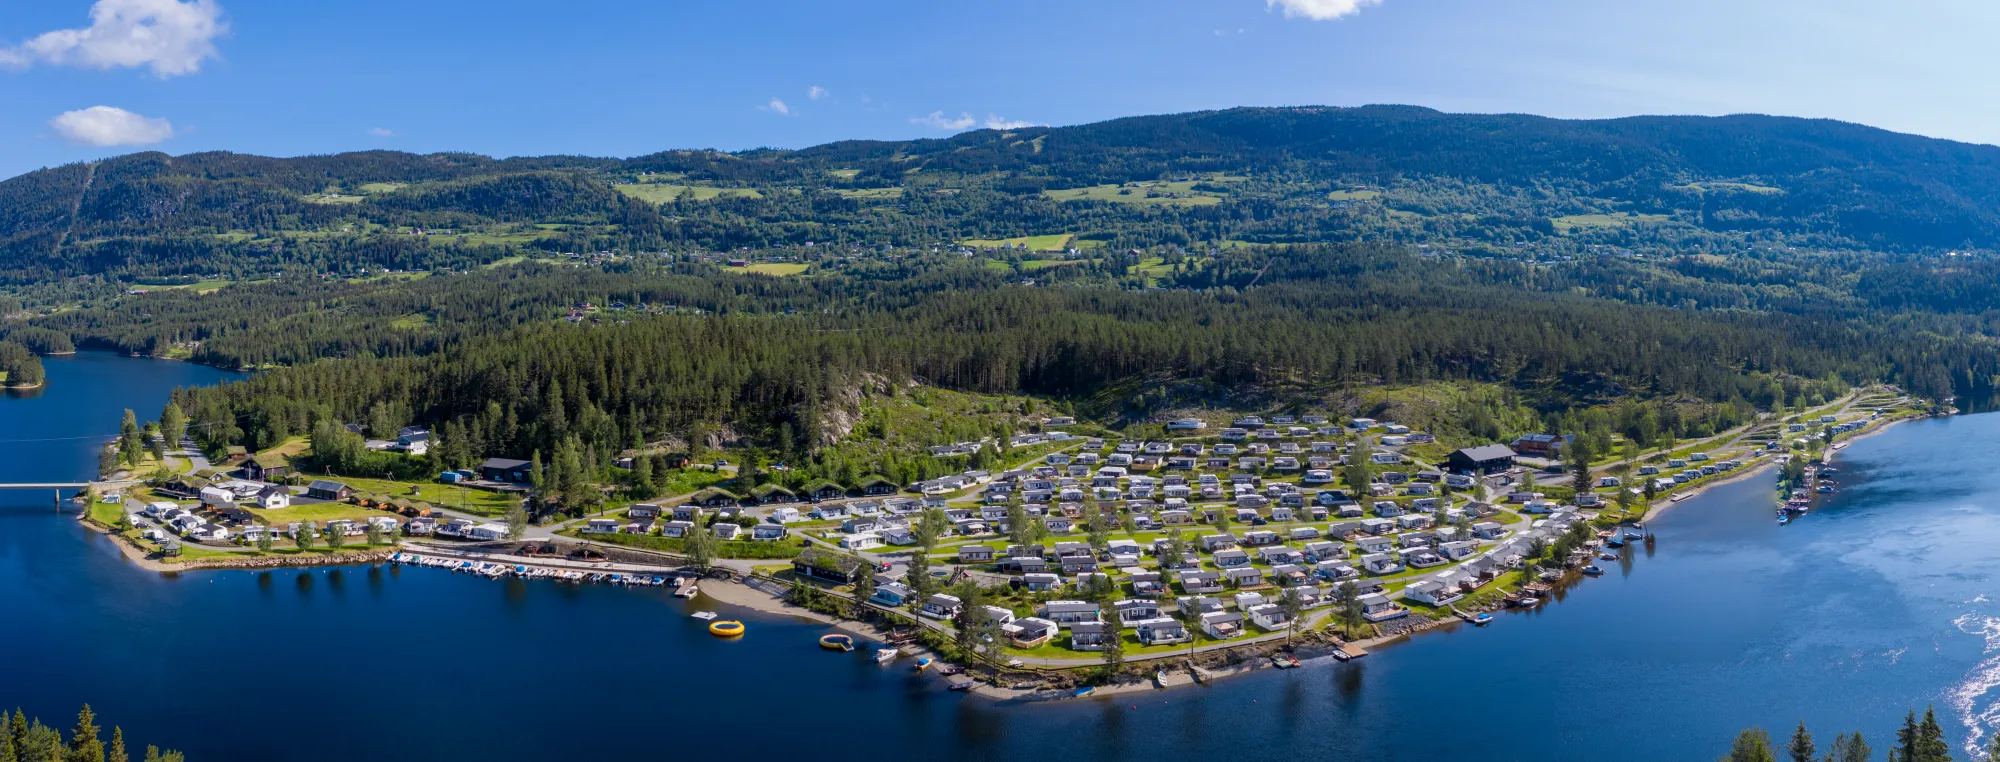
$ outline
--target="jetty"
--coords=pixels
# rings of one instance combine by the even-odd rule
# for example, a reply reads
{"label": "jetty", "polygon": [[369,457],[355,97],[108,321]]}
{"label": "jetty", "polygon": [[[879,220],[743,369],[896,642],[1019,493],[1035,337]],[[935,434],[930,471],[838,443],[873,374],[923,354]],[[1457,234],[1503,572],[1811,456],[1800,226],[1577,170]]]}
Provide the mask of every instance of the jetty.
{"label": "jetty", "polygon": [[0,489],[81,489],[92,486],[90,482],[68,482],[60,483],[51,482],[47,483],[0,483]]}

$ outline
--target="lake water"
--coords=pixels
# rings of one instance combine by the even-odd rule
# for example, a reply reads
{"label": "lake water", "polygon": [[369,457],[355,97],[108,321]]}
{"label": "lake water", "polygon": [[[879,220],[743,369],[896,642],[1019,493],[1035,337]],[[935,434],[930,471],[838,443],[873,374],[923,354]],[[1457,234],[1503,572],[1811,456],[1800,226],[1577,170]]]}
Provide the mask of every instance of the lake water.
{"label": "lake water", "polygon": [[[1768,473],[1684,502],[1654,523],[1659,542],[1538,613],[1505,615],[1490,628],[1431,632],[1350,665],[1324,664],[1223,680],[1217,686],[1033,706],[1006,706],[941,691],[938,682],[815,647],[822,626],[741,611],[749,636],[720,642],[661,591],[485,580],[424,569],[349,567],[327,570],[150,574],[134,568],[106,541],[52,511],[49,493],[0,490],[0,700],[65,725],[84,701],[138,742],[181,748],[198,760],[534,760],[612,755],[875,760],[922,755],[966,760],[1077,759],[1163,762],[1269,756],[1342,760],[1519,759],[1714,759],[1737,729],[1756,723],[1778,731],[1803,718],[1823,735],[1859,728],[1882,749],[1905,709],[1935,703],[1955,739],[2000,720],[2000,604],[1993,603],[2000,530],[2000,414],[1906,424],[1855,444],[1839,459],[1845,491],[1790,527],[1774,525]],[[221,381],[229,374],[190,365],[87,354],[47,361],[52,386],[41,396],[0,398],[0,481],[84,479],[94,468],[93,441],[58,438],[109,435],[126,406],[153,417],[173,386]]]}

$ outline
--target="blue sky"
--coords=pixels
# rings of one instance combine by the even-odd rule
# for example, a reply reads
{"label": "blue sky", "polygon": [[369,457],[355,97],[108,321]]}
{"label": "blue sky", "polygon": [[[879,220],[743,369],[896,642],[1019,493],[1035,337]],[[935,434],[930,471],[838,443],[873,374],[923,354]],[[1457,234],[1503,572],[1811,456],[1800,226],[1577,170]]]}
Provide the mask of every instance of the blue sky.
{"label": "blue sky", "polygon": [[0,175],[149,148],[178,154],[215,149],[284,156],[379,148],[421,152],[459,150],[504,156],[563,153],[628,156],[672,148],[799,147],[838,139],[940,136],[993,122],[1072,124],[1130,115],[1255,105],[1410,103],[1448,110],[1525,112],[1565,117],[1754,112],[1830,117],[1959,140],[2000,143],[2000,105],[1981,76],[2000,65],[2000,47],[1990,43],[2000,3],[1940,0],[1903,4],[1841,0],[1113,0],[825,0],[639,1],[580,0],[0,0]]}

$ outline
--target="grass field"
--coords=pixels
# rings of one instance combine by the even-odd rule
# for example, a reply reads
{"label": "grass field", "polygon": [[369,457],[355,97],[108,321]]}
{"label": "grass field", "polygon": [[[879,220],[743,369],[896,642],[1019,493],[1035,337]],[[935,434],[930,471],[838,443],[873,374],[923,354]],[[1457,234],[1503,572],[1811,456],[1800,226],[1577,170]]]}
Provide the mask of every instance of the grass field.
{"label": "grass field", "polygon": [[1739,182],[1717,181],[1705,181],[1672,186],[1672,189],[1696,192],[1727,192],[1750,193],[1765,195],[1775,195],[1784,193],[1783,189],[1775,187]]}
{"label": "grass field", "polygon": [[1580,228],[1619,228],[1642,223],[1660,223],[1670,221],[1671,217],[1664,215],[1616,213],[1610,214],[1572,215],[1551,219],[1558,232],[1568,233]]}
{"label": "grass field", "polygon": [[860,174],[861,170],[857,169],[838,169],[829,171],[829,174],[842,180],[851,180]]}
{"label": "grass field", "polygon": [[481,516],[499,516],[515,505],[518,499],[509,495],[437,483],[418,483],[347,477],[324,477],[344,483],[361,492],[420,501]]}
{"label": "grass field", "polygon": [[394,183],[383,182],[379,183],[366,183],[358,186],[358,190],[367,194],[382,194],[396,192],[407,185],[403,183]]}
{"label": "grass field", "polygon": [[1082,188],[1044,191],[1043,196],[1060,201],[1102,201],[1140,205],[1199,206],[1218,204],[1223,199],[1218,195],[1192,190],[1193,182],[1166,182],[1156,181],[1123,186],[1112,184]]}
{"label": "grass field", "polygon": [[1380,191],[1370,190],[1337,190],[1327,194],[1327,199],[1335,201],[1362,201],[1376,199],[1382,195]]}
{"label": "grass field", "polygon": [[365,196],[336,194],[330,195],[316,195],[306,197],[310,203],[327,204],[359,204]]}
{"label": "grass field", "polygon": [[743,271],[781,277],[802,274],[809,270],[809,265],[801,263],[756,263],[743,268],[731,268]]}
{"label": "grass field", "polygon": [[427,314],[412,314],[401,316],[391,323],[392,327],[400,329],[413,330],[436,324],[434,316]]}
{"label": "grass field", "polygon": [[295,505],[279,509],[245,508],[266,524],[281,527],[294,522],[311,522],[322,523],[329,520],[342,519],[361,521],[370,517],[392,515],[386,512],[343,503],[319,503],[307,505]]}
{"label": "grass field", "polygon": [[1025,247],[1030,251],[1042,252],[1049,251],[1066,251],[1075,237],[1071,234],[1054,234],[1050,235],[1031,236],[1003,239],[970,239],[959,241],[960,245],[975,248],[998,248],[1010,244],[1017,248]]}
{"label": "grass field", "polygon": [[903,198],[905,188],[899,187],[891,187],[889,188],[848,189],[833,189],[832,192],[849,199],[860,200],[891,200]]}
{"label": "grass field", "polygon": [[139,285],[140,289],[152,291],[161,290],[193,290],[202,295],[213,293],[231,285],[232,281],[220,280],[206,280],[193,283],[172,285]]}
{"label": "grass field", "polygon": [[762,198],[762,193],[753,188],[721,188],[658,183],[614,184],[614,189],[628,196],[655,204],[661,204],[673,201],[691,192],[695,201],[706,201],[722,197],[737,198]]}

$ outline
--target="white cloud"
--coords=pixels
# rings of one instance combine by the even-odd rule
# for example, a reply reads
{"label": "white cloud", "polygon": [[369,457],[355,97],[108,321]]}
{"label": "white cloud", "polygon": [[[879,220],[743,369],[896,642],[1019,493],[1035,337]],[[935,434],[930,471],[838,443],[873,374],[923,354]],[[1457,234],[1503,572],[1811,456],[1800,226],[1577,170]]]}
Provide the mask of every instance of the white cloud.
{"label": "white cloud", "polygon": [[1017,120],[1007,120],[990,113],[984,124],[985,128],[1000,130],[1011,130],[1042,125],[1032,122]]}
{"label": "white cloud", "polygon": [[780,115],[790,116],[791,112],[790,108],[784,101],[773,96],[767,104],[759,107],[759,109],[774,112]]}
{"label": "white cloud", "polygon": [[964,113],[955,118],[946,116],[943,111],[935,111],[925,117],[914,117],[909,120],[912,124],[927,126],[942,130],[961,131],[971,127],[978,122],[968,113]]}
{"label": "white cloud", "polygon": [[394,136],[394,132],[388,128],[378,127],[373,127],[368,130],[368,134],[377,137],[386,138]]}
{"label": "white cloud", "polygon": [[168,120],[143,116],[120,108],[99,105],[84,109],[66,112],[52,119],[49,124],[66,139],[75,143],[94,146],[128,146],[158,143],[174,136],[174,129]]}
{"label": "white cloud", "polygon": [[37,64],[105,69],[149,66],[154,74],[162,78],[196,73],[204,60],[219,56],[214,40],[229,32],[220,7],[212,0],[99,0],[90,8],[91,24],[88,28],[51,30],[18,46],[0,47],[0,65],[18,69]]}
{"label": "white cloud", "polygon": [[816,101],[824,99],[830,95],[829,91],[822,87],[816,85],[810,87],[808,91],[808,96],[810,100]]}
{"label": "white cloud", "polygon": [[1267,8],[1282,7],[1286,18],[1304,18],[1318,21],[1333,20],[1357,13],[1364,8],[1381,4],[1381,0],[1266,0]]}

